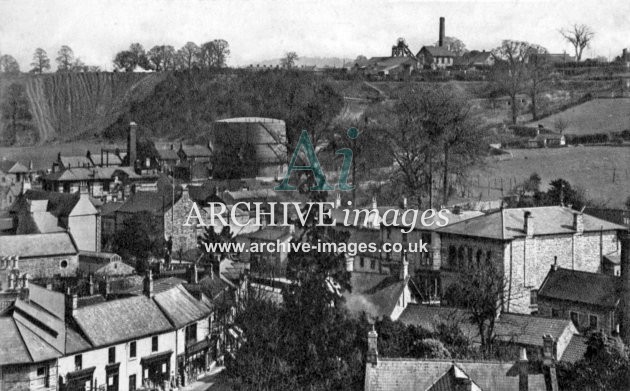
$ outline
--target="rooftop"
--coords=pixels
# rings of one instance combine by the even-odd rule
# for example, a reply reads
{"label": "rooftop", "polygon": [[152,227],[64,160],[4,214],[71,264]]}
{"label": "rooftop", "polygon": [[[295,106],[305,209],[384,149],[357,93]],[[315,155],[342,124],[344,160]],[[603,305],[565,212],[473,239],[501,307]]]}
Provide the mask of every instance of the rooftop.
{"label": "rooftop", "polygon": [[[442,233],[502,240],[512,240],[516,238],[525,237],[524,224],[524,213],[530,211],[534,229],[534,236],[558,234],[574,234],[573,224],[574,216],[580,212],[561,206],[547,206],[541,207],[504,209],[469,219],[437,229]],[[603,220],[583,213],[583,232],[594,232],[616,230],[626,230],[626,227]]]}
{"label": "rooftop", "polygon": [[53,233],[0,236],[0,256],[17,256],[26,258],[59,255],[66,255],[77,254],[78,250],[68,232],[57,232]]}
{"label": "rooftop", "polygon": [[597,273],[573,270],[561,268],[555,270],[551,269],[542,284],[538,292],[538,297],[588,304],[602,307],[615,308],[619,302],[621,296],[620,291],[620,277]]}

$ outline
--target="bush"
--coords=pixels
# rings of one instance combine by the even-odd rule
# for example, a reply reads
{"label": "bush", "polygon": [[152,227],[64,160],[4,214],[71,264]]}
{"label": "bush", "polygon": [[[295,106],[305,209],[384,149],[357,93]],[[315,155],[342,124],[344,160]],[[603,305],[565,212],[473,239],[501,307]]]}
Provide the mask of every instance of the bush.
{"label": "bush", "polygon": [[431,358],[442,359],[451,358],[451,354],[446,348],[442,342],[436,339],[428,338],[419,341],[416,346],[418,352],[420,352],[422,357],[427,358]]}

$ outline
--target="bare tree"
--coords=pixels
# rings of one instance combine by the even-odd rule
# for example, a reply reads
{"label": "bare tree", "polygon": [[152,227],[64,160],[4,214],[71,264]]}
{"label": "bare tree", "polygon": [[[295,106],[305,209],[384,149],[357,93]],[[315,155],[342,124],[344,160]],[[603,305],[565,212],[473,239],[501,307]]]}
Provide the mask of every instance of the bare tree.
{"label": "bare tree", "polygon": [[595,35],[595,32],[588,26],[584,24],[574,24],[568,28],[564,28],[559,31],[562,36],[574,47],[575,53],[576,62],[581,61],[582,55],[585,48],[589,47],[591,42]]}
{"label": "bare tree", "polygon": [[37,73],[41,74],[45,71],[50,69],[50,61],[45,50],[41,48],[37,48],[34,53],[33,57],[33,61],[31,64],[32,68],[31,73]]}
{"label": "bare tree", "polygon": [[199,54],[200,49],[198,45],[193,42],[187,42],[183,47],[178,50],[177,55],[180,68],[189,70],[196,66],[196,62]]}
{"label": "bare tree", "polygon": [[63,45],[57,53],[57,59],[56,57],[57,67],[57,72],[66,72],[71,70],[74,62],[74,54],[72,49],[68,45]]}
{"label": "bare tree", "polygon": [[[445,297],[449,304],[464,308],[467,312],[470,322],[477,327],[482,347],[486,353],[490,351],[496,339],[495,325],[499,315],[510,299],[508,294],[509,290],[509,283],[500,269],[490,260],[470,262],[466,265],[457,265],[461,271],[455,283],[447,288]],[[460,258],[460,262],[464,263],[466,261]]]}
{"label": "bare tree", "polygon": [[230,53],[229,45],[228,42],[222,39],[218,39],[204,43],[199,50],[198,62],[201,67],[206,69],[226,67],[227,58]]}
{"label": "bare tree", "polygon": [[[443,46],[449,51],[457,56],[461,56],[467,52],[468,52],[464,43],[459,39],[455,37],[448,37],[448,36],[444,38]],[[434,44],[434,46],[438,46],[439,42],[437,40]]]}
{"label": "bare tree", "polygon": [[19,73],[20,71],[19,65],[17,61],[13,56],[6,54],[1,56],[0,57],[0,72],[7,73]]}
{"label": "bare tree", "polygon": [[526,76],[525,89],[531,101],[531,109],[533,120],[538,120],[538,97],[540,93],[544,91],[551,79],[551,65],[548,58],[546,49],[539,45],[531,44],[529,50],[526,60]]}
{"label": "bare tree", "polygon": [[159,71],[172,70],[175,64],[175,50],[173,46],[169,45],[156,45],[147,52],[147,57],[155,71]]}
{"label": "bare tree", "polygon": [[282,67],[289,69],[293,68],[296,64],[296,61],[300,59],[297,53],[293,51],[291,51],[286,53],[284,58],[281,59],[281,63]]}
{"label": "bare tree", "polygon": [[554,128],[557,132],[561,134],[567,129],[569,125],[569,121],[566,119],[559,117],[554,121]]}
{"label": "bare tree", "polygon": [[524,89],[527,78],[527,61],[532,49],[532,45],[526,42],[509,40],[504,40],[500,46],[494,49],[492,53],[495,59],[495,65],[493,68],[492,80],[496,85],[498,90],[504,91],[510,97],[512,123],[516,124],[520,110],[520,104],[517,97]]}

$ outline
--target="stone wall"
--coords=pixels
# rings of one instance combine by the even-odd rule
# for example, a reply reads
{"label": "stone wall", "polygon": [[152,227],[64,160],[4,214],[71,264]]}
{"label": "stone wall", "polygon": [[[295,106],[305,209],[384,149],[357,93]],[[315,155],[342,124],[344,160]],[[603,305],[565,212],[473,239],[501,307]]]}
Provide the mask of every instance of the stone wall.
{"label": "stone wall", "polygon": [[24,273],[28,273],[33,279],[46,278],[51,278],[57,275],[64,277],[75,276],[78,268],[78,254],[70,255],[56,256],[33,258],[20,258],[18,268],[21,274]]}
{"label": "stone wall", "polygon": [[552,317],[552,309],[556,311],[556,317],[564,319],[571,319],[571,312],[578,312],[578,331],[584,332],[590,329],[590,321],[589,317],[593,315],[598,317],[598,328],[609,334],[616,330],[618,322],[616,316],[615,311],[611,309],[606,309],[586,304],[569,302],[542,297],[538,299],[538,310],[540,316]]}
{"label": "stone wall", "polygon": [[166,237],[172,236],[173,244],[173,253],[180,250],[185,251],[197,247],[197,237],[202,234],[202,228],[198,228],[194,226],[184,226],[193,206],[193,202],[189,196],[188,190],[184,189],[181,197],[170,210],[168,210],[164,216],[164,231]]}
{"label": "stone wall", "polygon": [[56,360],[53,360],[45,362],[32,364],[3,366],[0,370],[0,390],[5,391],[12,391],[35,390],[45,391],[57,389],[57,371]]}

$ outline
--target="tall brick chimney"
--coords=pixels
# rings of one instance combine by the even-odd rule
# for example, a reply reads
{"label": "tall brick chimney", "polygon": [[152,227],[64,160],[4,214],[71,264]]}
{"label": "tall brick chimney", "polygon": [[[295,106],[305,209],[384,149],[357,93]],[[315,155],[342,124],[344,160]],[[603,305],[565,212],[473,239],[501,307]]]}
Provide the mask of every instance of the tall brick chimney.
{"label": "tall brick chimney", "polygon": [[574,213],[573,225],[573,229],[578,233],[580,234],[584,232],[583,213],[581,212],[577,212],[579,213]]}
{"label": "tall brick chimney", "polygon": [[439,20],[439,38],[438,43],[439,47],[443,47],[444,43],[445,33],[445,19],[444,17],[440,17]]}
{"label": "tall brick chimney", "polygon": [[137,131],[138,125],[134,122],[130,122],[129,127],[128,139],[127,146],[127,154],[130,167],[135,167],[135,163],[137,158],[137,152],[136,148],[137,144]]}
{"label": "tall brick chimney", "polygon": [[621,328],[620,330],[622,339],[626,344],[630,344],[630,234],[626,233],[623,233],[621,239],[621,271],[622,295],[621,299],[622,311]]}

